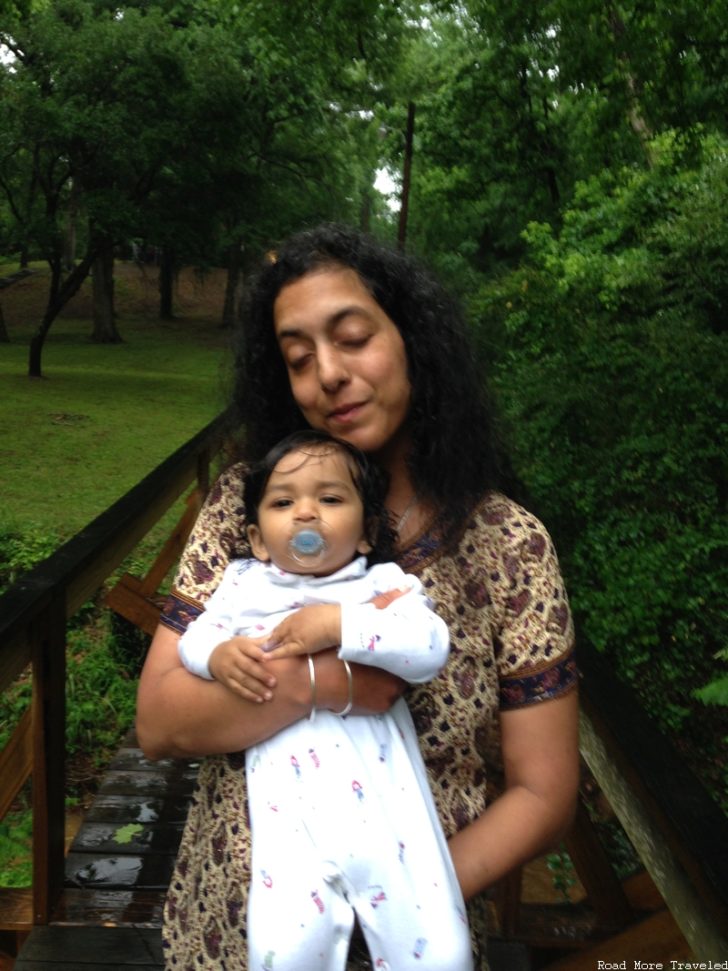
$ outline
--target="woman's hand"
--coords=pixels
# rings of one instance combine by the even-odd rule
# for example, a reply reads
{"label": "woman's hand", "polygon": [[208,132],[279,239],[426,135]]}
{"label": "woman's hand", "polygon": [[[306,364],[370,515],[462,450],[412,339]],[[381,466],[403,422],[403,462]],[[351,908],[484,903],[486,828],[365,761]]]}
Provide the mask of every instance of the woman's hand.
{"label": "woman's hand", "polygon": [[245,700],[220,683],[201,678],[186,671],[180,659],[178,649],[179,635],[161,624],[155,634],[144,665],[138,690],[136,728],[139,743],[148,759],[184,758],[240,751],[267,738],[308,714],[310,710],[310,692],[309,675],[305,658],[287,658],[271,662],[265,667],[276,680],[275,699],[263,705]]}
{"label": "woman's hand", "polygon": [[[405,681],[390,673],[381,669],[367,665],[351,664],[353,701],[351,713],[355,715],[374,714],[381,714],[389,710],[402,694],[407,685]],[[339,659],[335,650],[330,650],[317,655],[315,662],[317,693],[317,707],[328,709],[335,712],[343,710],[348,703],[349,697],[348,680],[343,662]]]}
{"label": "woman's hand", "polygon": [[[264,705],[246,700],[216,681],[209,681],[187,672],[179,658],[177,633],[160,624],[154,637],[141,675],[138,693],[136,727],[139,744],[149,759],[194,757],[240,751],[267,738],[310,713],[311,695],[308,666],[304,656],[266,660],[266,666],[275,680],[275,697]],[[374,668],[352,665],[354,714],[381,713],[389,709],[404,690],[404,683],[394,676]],[[316,656],[318,706],[340,712],[348,702],[348,684],[344,667],[333,649]]]}

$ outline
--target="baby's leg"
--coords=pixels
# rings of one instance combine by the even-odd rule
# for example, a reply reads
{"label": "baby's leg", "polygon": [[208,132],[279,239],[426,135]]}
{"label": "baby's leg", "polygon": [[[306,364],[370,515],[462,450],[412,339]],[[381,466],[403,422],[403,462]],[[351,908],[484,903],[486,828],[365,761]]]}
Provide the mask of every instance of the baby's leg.
{"label": "baby's leg", "polygon": [[473,971],[472,947],[468,926],[463,916],[448,908],[448,901],[444,898],[433,912],[416,900],[393,899],[388,909],[383,902],[375,913],[365,905],[355,907],[375,971]]}
{"label": "baby's leg", "polygon": [[344,971],[354,919],[353,909],[330,876],[304,828],[293,828],[285,835],[285,827],[275,825],[275,840],[254,840],[252,877],[248,905],[249,971]]}

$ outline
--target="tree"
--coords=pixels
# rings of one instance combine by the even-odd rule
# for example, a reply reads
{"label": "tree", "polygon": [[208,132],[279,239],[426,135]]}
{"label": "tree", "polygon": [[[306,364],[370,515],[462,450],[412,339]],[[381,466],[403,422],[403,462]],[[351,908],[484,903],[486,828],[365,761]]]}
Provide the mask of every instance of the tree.
{"label": "tree", "polygon": [[[18,225],[50,263],[51,280],[46,311],[31,344],[29,366],[31,376],[41,375],[41,351],[48,332],[59,311],[78,289],[95,262],[99,268],[97,278],[102,281],[110,247],[132,235],[143,220],[143,208],[157,186],[165,165],[188,154],[215,96],[211,85],[200,87],[196,61],[210,51],[211,43],[222,35],[213,23],[180,29],[172,13],[155,6],[106,9],[83,0],[64,0],[57,4],[40,6],[1,37],[16,59],[2,70],[2,157],[0,178]],[[82,256],[68,274],[63,273],[64,225],[74,191],[74,203],[86,220]],[[95,335],[100,339],[116,339],[112,313],[96,321]],[[111,296],[107,280],[99,284],[99,292]],[[214,141],[206,149],[214,152]]]}
{"label": "tree", "polygon": [[619,173],[605,172],[580,185],[558,231],[542,223],[528,228],[529,259],[518,269],[484,285],[472,308],[478,333],[494,364],[498,391],[512,430],[518,470],[530,490],[534,504],[555,532],[583,634],[609,655],[617,671],[636,683],[653,716],[667,729],[679,729],[689,717],[691,690],[708,681],[726,633],[721,607],[725,582],[725,456],[719,433],[725,426],[725,388],[728,372],[725,319],[728,308],[727,231],[723,213],[728,202],[727,140],[703,135],[697,148],[666,132],[649,147],[656,163],[649,169],[625,168]]}

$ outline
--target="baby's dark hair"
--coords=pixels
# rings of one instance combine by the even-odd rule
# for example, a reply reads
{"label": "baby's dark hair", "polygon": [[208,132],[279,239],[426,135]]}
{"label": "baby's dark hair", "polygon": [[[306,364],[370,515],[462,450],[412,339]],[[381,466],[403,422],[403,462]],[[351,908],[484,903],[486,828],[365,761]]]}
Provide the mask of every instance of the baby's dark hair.
{"label": "baby's dark hair", "polygon": [[258,510],[271,475],[282,458],[293,451],[301,451],[319,455],[337,451],[344,455],[351,473],[353,483],[362,501],[363,509],[365,536],[372,549],[367,557],[368,565],[391,561],[395,556],[396,533],[390,521],[385,503],[389,477],[358,448],[318,430],[306,429],[291,433],[273,446],[261,461],[251,467],[245,478],[243,494],[248,524],[258,525]]}

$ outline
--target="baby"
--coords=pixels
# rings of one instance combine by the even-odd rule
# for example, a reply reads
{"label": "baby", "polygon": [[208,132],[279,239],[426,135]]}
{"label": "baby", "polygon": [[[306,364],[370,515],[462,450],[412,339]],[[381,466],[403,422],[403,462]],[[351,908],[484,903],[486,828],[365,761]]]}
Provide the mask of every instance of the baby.
{"label": "baby", "polygon": [[[307,654],[312,697],[310,715],[245,752],[252,839],[252,874],[248,906],[249,967],[291,971],[344,971],[355,918],[360,923],[375,969],[469,971],[472,967],[471,947],[463,900],[428,783],[413,722],[402,698],[385,715],[352,715],[351,662],[379,666],[414,684],[434,678],[447,660],[449,644],[446,625],[430,608],[419,581],[384,559],[391,554],[392,538],[384,504],[386,484],[379,470],[354,448],[313,430],[290,435],[248,474],[245,490],[248,536],[255,559],[233,560],[201,615],[180,639],[180,654],[187,669],[205,678],[215,678],[250,699],[270,697],[266,657]],[[336,646],[350,685],[348,703],[339,713],[316,708],[315,653]],[[377,594],[406,590],[383,610],[370,602]]]}

